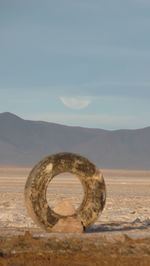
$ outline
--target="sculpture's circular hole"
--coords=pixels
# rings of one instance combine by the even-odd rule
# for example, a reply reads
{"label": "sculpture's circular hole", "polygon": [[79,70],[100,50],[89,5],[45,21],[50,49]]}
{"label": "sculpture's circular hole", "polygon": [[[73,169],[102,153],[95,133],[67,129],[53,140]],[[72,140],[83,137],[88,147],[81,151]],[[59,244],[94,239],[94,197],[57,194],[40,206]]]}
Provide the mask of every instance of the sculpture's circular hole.
{"label": "sculpture's circular hole", "polygon": [[[72,215],[79,207],[80,206],[84,196],[84,193],[82,185],[78,177],[70,173],[65,172],[58,175],[53,178],[48,185],[46,195],[47,200],[49,207],[55,211],[57,213],[65,216]],[[69,210],[69,215],[68,213]]]}

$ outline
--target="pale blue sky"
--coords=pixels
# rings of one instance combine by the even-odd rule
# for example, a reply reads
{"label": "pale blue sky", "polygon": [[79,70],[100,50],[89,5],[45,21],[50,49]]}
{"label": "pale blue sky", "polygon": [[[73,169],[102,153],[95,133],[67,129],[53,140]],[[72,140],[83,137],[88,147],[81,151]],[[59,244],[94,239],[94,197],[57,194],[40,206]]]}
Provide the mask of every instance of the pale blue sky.
{"label": "pale blue sky", "polygon": [[26,119],[44,120],[63,124],[110,129],[127,128],[137,128],[150,126],[150,14],[150,0],[44,0],[0,0],[0,112],[12,112]]}

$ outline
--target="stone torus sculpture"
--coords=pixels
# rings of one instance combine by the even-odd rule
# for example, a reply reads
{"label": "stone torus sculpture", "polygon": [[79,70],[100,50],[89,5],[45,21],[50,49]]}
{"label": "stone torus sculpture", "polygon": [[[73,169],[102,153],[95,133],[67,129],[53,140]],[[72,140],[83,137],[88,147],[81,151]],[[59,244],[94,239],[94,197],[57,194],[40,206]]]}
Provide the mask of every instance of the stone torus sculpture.
{"label": "stone torus sculpture", "polygon": [[[106,194],[105,183],[102,174],[99,169],[95,168],[97,167],[87,159],[79,155],[71,153],[57,153],[59,154],[54,154],[47,157],[42,160],[34,167],[30,173],[25,186],[25,203],[29,214],[37,225],[38,225],[48,232],[52,232],[54,228],[59,232],[58,225],[62,223],[64,225],[72,222],[73,221],[80,222],[83,229],[93,224],[99,215],[102,211],[104,207],[106,198]],[[84,191],[84,195],[83,200],[79,208],[75,210],[75,212],[68,215],[59,214],[49,206],[46,197],[46,193],[49,182],[59,174],[63,173],[68,172],[77,176],[81,183]]]}

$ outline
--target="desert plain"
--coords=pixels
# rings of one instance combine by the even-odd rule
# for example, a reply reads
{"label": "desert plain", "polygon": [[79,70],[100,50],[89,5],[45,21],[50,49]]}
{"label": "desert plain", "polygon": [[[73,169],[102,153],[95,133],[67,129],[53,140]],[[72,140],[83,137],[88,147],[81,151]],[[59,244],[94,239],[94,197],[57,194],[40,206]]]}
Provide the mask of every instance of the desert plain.
{"label": "desert plain", "polygon": [[[24,202],[24,187],[31,168],[8,167],[2,166],[0,168],[0,265],[30,265],[57,265],[83,265],[150,265],[150,171],[124,170],[111,170],[101,169],[105,180],[107,192],[107,198],[105,207],[95,224],[90,227],[82,234],[75,235],[73,234],[47,233],[37,226],[28,215]],[[69,201],[77,208],[82,201],[83,195],[83,190],[78,177],[65,173],[55,177],[49,185],[47,193],[47,200],[50,206],[53,207],[60,202],[65,200]]]}

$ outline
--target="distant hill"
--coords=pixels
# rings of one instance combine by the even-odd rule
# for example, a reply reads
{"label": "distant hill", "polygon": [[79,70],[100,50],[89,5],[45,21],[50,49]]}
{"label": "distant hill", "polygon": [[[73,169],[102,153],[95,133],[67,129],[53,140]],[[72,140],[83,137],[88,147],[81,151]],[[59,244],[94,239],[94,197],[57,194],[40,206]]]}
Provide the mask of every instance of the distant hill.
{"label": "distant hill", "polygon": [[71,152],[78,153],[90,159],[98,166],[102,168],[117,169],[141,169],[150,170],[150,127],[134,130],[120,130],[110,131],[101,129],[97,129],[67,126],[46,122],[25,120],[13,114],[7,112],[5,113],[0,113],[0,165],[32,166],[44,157],[50,154],[61,152]]}

